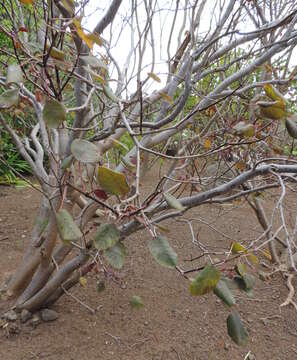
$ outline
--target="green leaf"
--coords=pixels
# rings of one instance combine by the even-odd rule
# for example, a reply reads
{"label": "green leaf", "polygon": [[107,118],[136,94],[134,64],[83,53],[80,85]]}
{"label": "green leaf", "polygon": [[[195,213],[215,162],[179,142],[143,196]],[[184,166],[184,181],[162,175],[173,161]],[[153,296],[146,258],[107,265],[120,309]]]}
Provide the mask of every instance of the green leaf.
{"label": "green leaf", "polygon": [[186,209],[180,202],[180,201],[170,194],[166,193],[163,193],[164,197],[167,203],[170,207],[180,211],[184,211]]}
{"label": "green leaf", "polygon": [[130,190],[126,180],[126,178],[124,174],[117,172],[105,167],[99,165],[98,170],[98,174],[97,178],[100,185],[105,192],[115,195],[126,195],[129,191]]}
{"label": "green leaf", "polygon": [[248,341],[248,333],[244,326],[243,325],[239,316],[237,312],[234,311],[228,316],[227,321],[227,325],[228,333],[231,338],[236,344],[240,346],[242,345],[246,345]]}
{"label": "green leaf", "polygon": [[57,128],[62,122],[66,120],[66,110],[63,104],[58,101],[55,99],[47,99],[43,109],[43,118],[47,125],[51,128]]}
{"label": "green leaf", "polygon": [[101,60],[94,56],[90,55],[85,55],[80,57],[86,65],[88,65],[93,68],[98,68],[96,69],[102,68],[107,70],[107,65]]}
{"label": "green leaf", "polygon": [[94,246],[99,250],[105,250],[112,247],[119,241],[120,237],[120,233],[117,227],[113,224],[101,224],[95,235],[94,242]]}
{"label": "green leaf", "polygon": [[228,287],[225,281],[219,280],[214,290],[215,295],[216,295],[226,304],[231,307],[231,306],[235,304],[235,299],[231,291]]}
{"label": "green leaf", "polygon": [[140,308],[144,307],[144,304],[140,296],[134,295],[130,301],[130,304],[132,308]]}
{"label": "green leaf", "polygon": [[12,89],[6,91],[0,95],[0,109],[6,109],[18,104],[19,98],[19,89]]}
{"label": "green leaf", "polygon": [[71,165],[72,163],[73,157],[74,156],[70,155],[66,157],[66,159],[65,157],[61,163],[61,169],[64,170],[68,169]]}
{"label": "green leaf", "polygon": [[245,286],[245,290],[250,290],[254,287],[255,283],[256,280],[254,276],[250,274],[246,274],[242,276],[242,278],[244,282]]}
{"label": "green leaf", "polygon": [[66,242],[76,241],[80,239],[82,237],[82,233],[77,225],[74,221],[70,213],[65,209],[60,209],[56,214],[56,218],[57,228],[60,236],[63,241]]}
{"label": "green leaf", "polygon": [[18,84],[22,83],[23,81],[23,75],[21,67],[17,64],[12,64],[8,66],[6,80],[6,84],[9,85],[13,83]]}
{"label": "green leaf", "polygon": [[72,154],[75,158],[77,160],[83,163],[94,163],[99,162],[100,158],[101,158],[96,145],[86,140],[80,139],[75,139],[71,144],[71,150]]}
{"label": "green leaf", "polygon": [[220,279],[220,271],[216,269],[213,265],[207,265],[198,275],[195,279],[191,281],[190,288],[190,293],[195,296],[198,295],[203,295],[210,292],[211,291],[215,288],[217,284]]}
{"label": "green leaf", "polygon": [[171,268],[175,268],[177,264],[177,255],[173,249],[171,247],[168,242],[166,238],[162,236],[158,236],[149,242],[149,248],[150,252],[156,261],[161,265],[165,267]]}
{"label": "green leaf", "polygon": [[126,252],[125,248],[123,244],[118,242],[117,244],[110,248],[105,250],[103,254],[106,261],[113,267],[117,269],[123,268],[122,267],[123,265],[125,260]]}
{"label": "green leaf", "polygon": [[[57,60],[64,61],[65,59],[65,55],[67,54],[61,50],[55,47],[52,47],[50,50],[50,56],[55,59]],[[50,47],[49,45],[48,48]]]}
{"label": "green leaf", "polygon": [[297,116],[292,116],[287,118],[285,123],[286,127],[287,130],[289,134],[292,138],[297,139]]}
{"label": "green leaf", "polygon": [[236,272],[242,277],[243,276],[246,274],[246,265],[240,262],[238,262],[235,267]]}

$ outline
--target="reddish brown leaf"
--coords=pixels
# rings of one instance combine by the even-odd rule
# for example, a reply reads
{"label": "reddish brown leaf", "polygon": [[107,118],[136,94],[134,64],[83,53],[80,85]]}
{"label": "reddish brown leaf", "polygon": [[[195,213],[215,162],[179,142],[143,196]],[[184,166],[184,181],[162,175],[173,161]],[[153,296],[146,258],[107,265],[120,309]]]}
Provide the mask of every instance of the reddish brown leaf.
{"label": "reddish brown leaf", "polygon": [[24,27],[20,27],[18,31],[21,32],[28,32],[28,29]]}
{"label": "reddish brown leaf", "polygon": [[104,200],[106,200],[108,197],[105,191],[101,189],[97,189],[93,191],[95,192],[94,193],[97,198]]}

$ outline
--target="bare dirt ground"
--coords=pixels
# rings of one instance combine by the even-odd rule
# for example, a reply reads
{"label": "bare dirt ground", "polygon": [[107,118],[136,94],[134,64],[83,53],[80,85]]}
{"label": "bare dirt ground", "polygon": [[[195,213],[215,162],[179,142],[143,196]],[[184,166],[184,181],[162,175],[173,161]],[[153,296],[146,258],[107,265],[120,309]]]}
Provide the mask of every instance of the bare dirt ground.
{"label": "bare dirt ground", "polygon": [[[178,272],[162,268],[152,259],[146,244],[150,237],[148,233],[144,231],[136,234],[127,241],[128,255],[125,267],[121,272],[122,286],[111,281],[106,284],[106,290],[99,293],[96,288],[96,275],[88,275],[86,289],[80,286],[70,291],[96,311],[93,315],[72,298],[66,295],[53,307],[60,315],[56,321],[49,323],[42,323],[34,328],[28,323],[24,324],[16,323],[16,334],[8,334],[7,329],[0,328],[0,360],[32,360],[37,359],[62,360],[129,360],[183,360],[244,359],[249,351],[254,355],[248,359],[290,360],[297,359],[297,314],[293,306],[278,307],[286,299],[288,292],[285,282],[280,273],[275,274],[271,279],[264,282],[257,279],[253,299],[242,293],[236,295],[237,308],[249,332],[250,341],[246,347],[238,347],[228,338],[225,321],[230,311],[212,294],[201,297],[193,297],[189,294],[188,283]],[[38,210],[39,193],[29,188],[19,189],[0,187],[0,284],[8,277],[21,259],[24,247],[29,239],[31,227]],[[204,206],[189,213],[186,217],[203,220],[215,226],[218,232],[214,231],[207,225],[199,221],[193,222],[195,232],[199,234],[199,240],[215,249],[229,249],[232,240],[247,244],[259,235],[261,230],[251,210],[242,201],[232,211],[230,206]],[[191,241],[188,225],[173,220],[167,223],[171,233],[166,235],[179,256],[179,262],[182,268],[187,269],[197,266],[202,263],[183,261],[199,254],[199,249]],[[293,221],[296,216],[297,200],[292,196],[285,206]],[[142,309],[132,309],[129,303],[133,295],[140,295],[145,305]],[[272,196],[267,195],[268,202],[266,209],[272,211]],[[2,301],[0,305],[0,315],[6,310],[6,303]],[[145,186],[149,186],[149,176]]]}

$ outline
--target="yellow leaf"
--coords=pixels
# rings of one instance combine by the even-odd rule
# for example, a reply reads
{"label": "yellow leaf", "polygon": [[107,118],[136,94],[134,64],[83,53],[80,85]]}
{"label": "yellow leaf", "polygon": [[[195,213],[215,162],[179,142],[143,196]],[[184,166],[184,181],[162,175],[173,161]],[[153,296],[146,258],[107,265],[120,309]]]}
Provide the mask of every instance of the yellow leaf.
{"label": "yellow leaf", "polygon": [[87,284],[87,279],[84,277],[80,277],[79,280],[80,285],[85,288]]}
{"label": "yellow leaf", "polygon": [[205,138],[204,144],[204,146],[203,144],[205,150],[210,150],[212,146],[212,143],[210,139],[208,137],[206,140]]}
{"label": "yellow leaf", "polygon": [[244,246],[237,242],[234,242],[232,245],[232,246],[231,250],[233,254],[240,254],[242,253],[247,254],[246,256],[249,261],[254,265],[258,265],[259,261],[256,255],[252,254],[248,254],[248,252],[246,248]]}
{"label": "yellow leaf", "polygon": [[161,83],[161,79],[155,74],[153,72],[149,72],[148,75],[148,76],[157,82]]}
{"label": "yellow leaf", "polygon": [[98,169],[98,174],[97,178],[100,186],[101,186],[103,190],[109,193],[116,195],[126,195],[129,191],[130,189],[127,183],[125,175],[121,173],[112,170],[103,166],[99,166]]}
{"label": "yellow leaf", "polygon": [[95,33],[91,33],[87,35],[86,35],[88,39],[99,46],[102,46],[103,42],[99,35]]}
{"label": "yellow leaf", "polygon": [[257,266],[259,264],[259,260],[257,256],[253,254],[249,254],[248,256],[247,254],[247,258],[253,265]]}
{"label": "yellow leaf", "polygon": [[83,30],[81,26],[80,20],[76,19],[73,19],[73,23],[76,29],[76,31],[78,35],[87,45],[90,49],[92,49],[94,44],[94,41],[91,36],[86,34]]}
{"label": "yellow leaf", "polygon": [[20,0],[21,3],[25,5],[29,5],[33,4],[34,0]]}
{"label": "yellow leaf", "polygon": [[50,50],[50,56],[55,59],[63,61],[65,60],[65,53],[62,51],[54,47]]}
{"label": "yellow leaf", "polygon": [[173,99],[166,93],[164,92],[160,92],[161,97],[166,101],[170,103],[173,103]]}
{"label": "yellow leaf", "polygon": [[233,254],[237,254],[242,252],[245,253],[247,252],[246,248],[244,246],[237,242],[234,242],[232,245],[232,246],[231,250]]}
{"label": "yellow leaf", "polygon": [[246,165],[244,161],[238,161],[234,166],[235,168],[241,171],[243,171],[245,169]]}
{"label": "yellow leaf", "polygon": [[286,103],[286,99],[284,97],[275,87],[270,84],[265,84],[264,87],[265,92],[268,97],[275,101],[280,101]]}
{"label": "yellow leaf", "polygon": [[258,102],[257,105],[258,105],[260,109],[260,113],[263,117],[275,120],[279,120],[284,118],[287,115],[285,103],[282,101],[275,101],[273,102]]}

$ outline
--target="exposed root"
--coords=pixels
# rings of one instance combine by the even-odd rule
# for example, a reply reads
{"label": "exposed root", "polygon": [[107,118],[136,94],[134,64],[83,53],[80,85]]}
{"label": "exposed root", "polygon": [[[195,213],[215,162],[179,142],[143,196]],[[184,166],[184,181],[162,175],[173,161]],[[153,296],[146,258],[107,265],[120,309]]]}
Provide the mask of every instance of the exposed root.
{"label": "exposed root", "polygon": [[288,306],[286,305],[292,304],[297,312],[297,304],[293,301],[294,293],[295,295],[295,290],[292,284],[292,280],[294,276],[293,274],[286,273],[284,274],[287,278],[287,286],[289,290],[289,293],[286,300],[279,306],[281,307]]}

